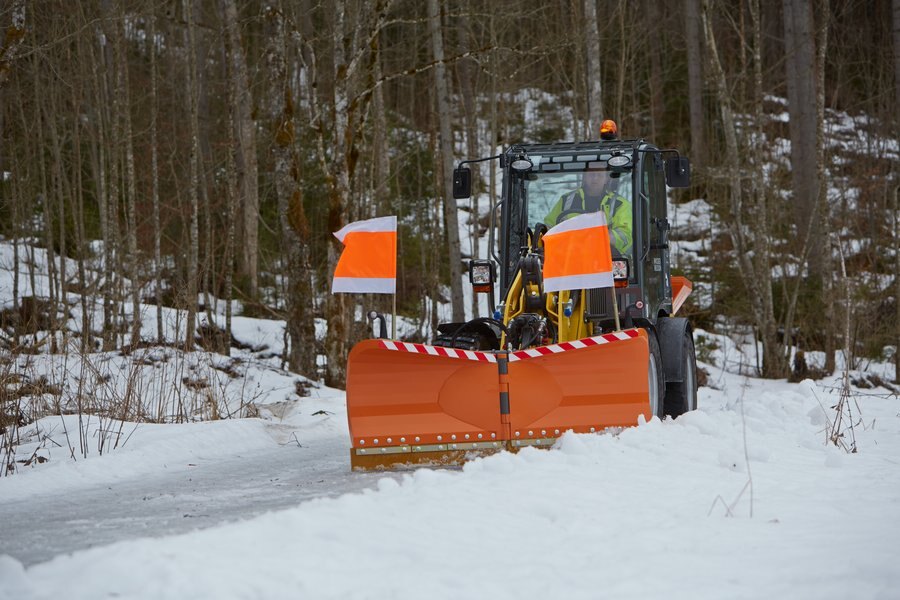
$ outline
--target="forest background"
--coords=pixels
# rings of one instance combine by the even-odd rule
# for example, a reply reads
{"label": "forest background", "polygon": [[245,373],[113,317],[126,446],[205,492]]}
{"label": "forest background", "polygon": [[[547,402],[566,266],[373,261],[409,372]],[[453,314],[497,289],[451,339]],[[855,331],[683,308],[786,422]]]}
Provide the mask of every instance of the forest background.
{"label": "forest background", "polygon": [[[765,377],[803,377],[834,369],[834,349],[846,347],[855,359],[887,357],[900,346],[900,176],[900,0],[637,0],[479,1],[475,0],[115,1],[4,0],[0,14],[0,236],[18,246],[48,248],[49,296],[19,296],[20,271],[33,282],[40,261],[15,259],[12,303],[0,307],[0,349],[9,356],[39,352],[123,350],[165,341],[161,311],[141,311],[141,304],[181,308],[186,316],[182,346],[230,351],[232,311],[286,321],[285,363],[295,372],[341,387],[348,348],[367,332],[357,307],[389,309],[387,298],[329,294],[331,276],[341,247],[331,233],[353,220],[389,214],[400,215],[398,307],[416,326],[415,341],[429,341],[441,303],[450,303],[455,321],[465,313],[460,230],[474,237],[467,254],[487,255],[478,242],[491,222],[476,204],[456,206],[449,189],[452,165],[518,142],[596,139],[600,118],[615,118],[624,137],[644,137],[663,147],[676,147],[692,159],[693,187],[670,193],[674,203],[704,199],[711,217],[689,235],[706,240],[700,261],[682,261],[678,267],[706,291],[686,307],[696,328],[744,327],[762,342],[758,370]],[[496,182],[484,170],[474,186],[495,203]],[[77,297],[83,322],[76,332],[67,328],[68,305]],[[225,311],[223,325],[197,327],[198,315]],[[809,368],[796,350],[823,352],[823,363]],[[142,321],[158,319],[156,340],[141,336]]]}

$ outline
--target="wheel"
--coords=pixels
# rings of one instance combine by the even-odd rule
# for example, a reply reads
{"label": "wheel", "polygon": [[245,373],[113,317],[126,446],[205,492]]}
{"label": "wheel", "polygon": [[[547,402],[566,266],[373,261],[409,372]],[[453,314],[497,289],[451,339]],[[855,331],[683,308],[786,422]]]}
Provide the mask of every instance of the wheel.
{"label": "wheel", "polygon": [[697,408],[697,384],[695,351],[692,336],[689,331],[685,331],[683,338],[683,349],[682,353],[683,367],[683,381],[679,383],[670,383],[667,387],[665,397],[665,413],[675,417]]}
{"label": "wheel", "polygon": [[656,334],[652,329],[644,329],[648,336],[649,351],[648,370],[648,380],[649,398],[651,414],[663,419],[664,413],[665,380],[662,368],[662,364],[660,348]]}

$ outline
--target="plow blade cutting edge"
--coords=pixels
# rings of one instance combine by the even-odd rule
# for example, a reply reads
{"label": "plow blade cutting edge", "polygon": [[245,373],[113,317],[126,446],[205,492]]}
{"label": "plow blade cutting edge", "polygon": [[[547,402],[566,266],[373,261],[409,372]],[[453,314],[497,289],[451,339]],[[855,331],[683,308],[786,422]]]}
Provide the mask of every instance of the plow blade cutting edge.
{"label": "plow blade cutting edge", "polygon": [[385,340],[366,340],[356,345],[349,355],[347,378],[347,406],[351,443],[351,464],[354,469],[393,468],[416,464],[455,465],[475,456],[506,450],[515,451],[526,446],[550,446],[567,430],[583,433],[636,425],[640,414],[650,420],[648,372],[649,351],[646,333],[640,329],[632,329],[575,341],[512,352],[478,352]]}

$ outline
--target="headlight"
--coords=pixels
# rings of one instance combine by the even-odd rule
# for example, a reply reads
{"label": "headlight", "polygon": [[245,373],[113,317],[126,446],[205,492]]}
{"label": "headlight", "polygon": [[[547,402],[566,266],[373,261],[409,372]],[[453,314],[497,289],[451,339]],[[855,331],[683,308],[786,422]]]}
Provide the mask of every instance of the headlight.
{"label": "headlight", "polygon": [[627,281],[629,277],[629,265],[627,259],[618,259],[612,261],[613,269],[612,268],[613,278],[616,281]]}
{"label": "headlight", "polygon": [[487,260],[471,260],[469,267],[470,283],[475,286],[489,286],[493,284],[494,274],[493,264]]}
{"label": "headlight", "polygon": [[473,267],[472,274],[472,283],[476,285],[483,285],[491,283],[491,271],[489,266],[483,265],[478,265]]}

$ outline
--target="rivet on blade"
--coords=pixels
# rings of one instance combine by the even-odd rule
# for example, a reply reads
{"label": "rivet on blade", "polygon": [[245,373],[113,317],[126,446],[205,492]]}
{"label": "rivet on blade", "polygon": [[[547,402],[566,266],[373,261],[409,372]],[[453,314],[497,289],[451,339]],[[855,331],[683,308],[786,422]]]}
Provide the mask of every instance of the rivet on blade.
{"label": "rivet on blade", "polygon": [[364,439],[361,439],[360,441],[360,445],[364,445],[366,443]]}
{"label": "rivet on blade", "polygon": [[373,443],[377,445],[379,442],[379,441],[377,438],[373,440]]}
{"label": "rivet on blade", "polygon": [[442,441],[442,436],[440,435],[438,435],[437,438],[438,441]]}
{"label": "rivet on blade", "polygon": [[392,438],[387,438],[386,442],[389,444],[392,443]]}
{"label": "rivet on blade", "polygon": [[419,442],[420,441],[420,437],[418,436],[416,436],[415,439],[416,442]]}
{"label": "rivet on blade", "polygon": [[555,435],[559,435],[560,433],[560,432],[557,428],[555,431]]}
{"label": "rivet on blade", "polygon": [[[529,430],[528,434],[529,436],[533,436],[533,431],[531,430]],[[377,444],[377,439],[376,442]]]}
{"label": "rivet on blade", "polygon": [[400,440],[401,443],[405,443],[405,437],[401,437]]}
{"label": "rivet on blade", "polygon": [[591,433],[594,433],[595,432],[595,428],[593,427],[591,427],[590,430]]}
{"label": "rivet on blade", "polygon": [[542,430],[541,433],[544,436],[546,436],[546,430]]}
{"label": "rivet on blade", "polygon": [[491,435],[492,439],[495,439],[496,437],[496,433],[492,433]]}
{"label": "rivet on blade", "polygon": [[452,434],[451,437],[452,440],[456,440],[457,436],[454,434]]}
{"label": "rivet on blade", "polygon": [[479,438],[477,439],[481,439],[483,438],[483,434],[479,433],[477,437]]}
{"label": "rivet on blade", "polygon": [[383,448],[381,449],[382,453],[384,453],[388,450],[385,448]]}

